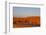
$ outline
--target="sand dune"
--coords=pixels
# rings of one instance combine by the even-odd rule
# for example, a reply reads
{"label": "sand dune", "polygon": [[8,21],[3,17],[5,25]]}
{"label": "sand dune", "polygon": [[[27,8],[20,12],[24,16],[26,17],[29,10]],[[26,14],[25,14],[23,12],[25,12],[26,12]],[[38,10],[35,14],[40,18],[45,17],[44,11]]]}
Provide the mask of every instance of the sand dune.
{"label": "sand dune", "polygon": [[14,29],[16,27],[39,27],[40,25],[40,16],[31,16],[33,17],[29,17],[19,18],[20,17],[16,18],[18,17],[13,17],[13,25]]}

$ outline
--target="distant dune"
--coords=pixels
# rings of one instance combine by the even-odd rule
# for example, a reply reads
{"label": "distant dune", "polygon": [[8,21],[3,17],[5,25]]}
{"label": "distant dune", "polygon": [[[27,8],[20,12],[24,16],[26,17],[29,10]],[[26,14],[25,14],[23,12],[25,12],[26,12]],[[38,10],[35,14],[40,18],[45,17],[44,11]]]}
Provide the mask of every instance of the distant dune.
{"label": "distant dune", "polygon": [[39,27],[40,25],[40,16],[33,16],[31,17],[25,17],[21,18],[17,17],[13,17],[13,25],[14,29],[16,27]]}

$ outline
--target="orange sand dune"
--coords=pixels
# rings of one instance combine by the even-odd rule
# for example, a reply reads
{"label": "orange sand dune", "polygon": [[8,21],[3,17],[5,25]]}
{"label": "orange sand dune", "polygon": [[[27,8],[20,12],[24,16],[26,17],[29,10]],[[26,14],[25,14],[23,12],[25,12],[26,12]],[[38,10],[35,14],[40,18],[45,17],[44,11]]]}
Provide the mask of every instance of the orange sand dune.
{"label": "orange sand dune", "polygon": [[[36,25],[37,26],[37,25],[40,25],[40,16],[25,17],[25,18],[16,18],[16,17],[13,17],[13,27],[15,23],[15,25],[20,24],[18,26],[20,25],[20,27],[22,27],[22,25],[24,26],[23,24],[27,24],[27,26],[29,26],[29,24]],[[21,25],[22,24],[22,25]],[[30,26],[31,26],[31,25]]]}

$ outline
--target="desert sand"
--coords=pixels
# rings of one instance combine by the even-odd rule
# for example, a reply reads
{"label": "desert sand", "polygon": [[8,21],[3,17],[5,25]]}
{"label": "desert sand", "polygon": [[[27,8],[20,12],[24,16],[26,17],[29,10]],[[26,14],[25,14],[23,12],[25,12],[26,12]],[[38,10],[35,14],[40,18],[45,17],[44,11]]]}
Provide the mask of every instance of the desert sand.
{"label": "desert sand", "polygon": [[16,17],[14,15],[13,20],[13,28],[17,28],[28,27],[40,27],[40,16],[36,16],[28,17],[22,17],[24,18],[20,17],[22,18]]}

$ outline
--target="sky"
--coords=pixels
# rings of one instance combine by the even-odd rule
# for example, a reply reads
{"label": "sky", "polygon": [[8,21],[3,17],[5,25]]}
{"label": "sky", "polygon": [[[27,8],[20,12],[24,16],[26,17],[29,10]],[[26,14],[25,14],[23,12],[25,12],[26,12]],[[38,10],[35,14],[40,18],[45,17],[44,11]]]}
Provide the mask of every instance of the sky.
{"label": "sky", "polygon": [[40,8],[28,7],[13,7],[13,16],[19,17],[23,17],[32,16],[40,16]]}

